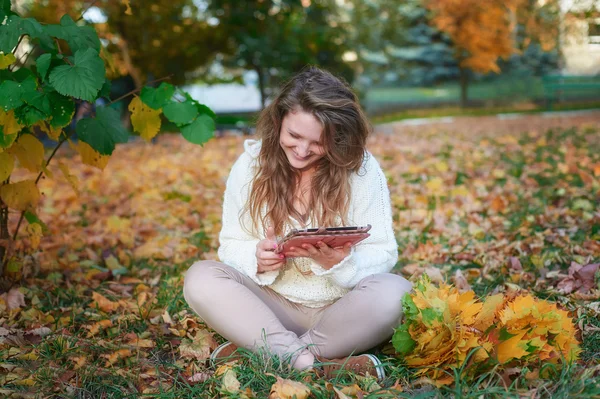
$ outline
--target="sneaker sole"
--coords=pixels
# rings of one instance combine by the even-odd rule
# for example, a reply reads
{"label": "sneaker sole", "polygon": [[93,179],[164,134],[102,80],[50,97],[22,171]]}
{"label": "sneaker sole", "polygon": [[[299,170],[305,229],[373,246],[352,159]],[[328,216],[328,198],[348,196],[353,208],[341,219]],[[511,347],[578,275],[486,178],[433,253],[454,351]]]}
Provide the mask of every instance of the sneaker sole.
{"label": "sneaker sole", "polygon": [[377,379],[380,381],[384,379],[386,375],[385,376],[385,371],[383,366],[381,362],[376,356],[369,354],[364,354],[370,359],[374,365],[377,373]]}

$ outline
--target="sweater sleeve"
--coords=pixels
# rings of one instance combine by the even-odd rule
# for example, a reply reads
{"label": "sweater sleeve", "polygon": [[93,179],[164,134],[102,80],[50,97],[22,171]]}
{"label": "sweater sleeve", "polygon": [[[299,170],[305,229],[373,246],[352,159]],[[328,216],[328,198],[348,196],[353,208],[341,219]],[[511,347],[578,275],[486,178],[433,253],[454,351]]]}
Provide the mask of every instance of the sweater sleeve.
{"label": "sweater sleeve", "polygon": [[262,273],[257,273],[256,245],[261,239],[252,235],[242,227],[242,222],[251,229],[251,221],[248,215],[242,215],[243,207],[248,198],[253,172],[252,164],[253,158],[245,151],[234,164],[227,180],[223,203],[222,228],[219,237],[220,245],[218,251],[219,259],[224,263],[247,275],[259,285],[269,285],[273,283],[280,271],[273,271]]}
{"label": "sweater sleeve", "polygon": [[339,263],[328,270],[313,262],[311,268],[314,274],[320,276],[327,276],[332,279],[335,284],[347,288],[352,288],[362,279],[372,274],[389,272],[396,264],[398,257],[398,249],[392,226],[392,214],[389,191],[384,173],[376,160],[370,153],[364,167],[366,171],[354,176],[352,183],[352,191],[353,225],[364,225],[371,224],[370,236],[362,242],[353,247],[349,255]]}

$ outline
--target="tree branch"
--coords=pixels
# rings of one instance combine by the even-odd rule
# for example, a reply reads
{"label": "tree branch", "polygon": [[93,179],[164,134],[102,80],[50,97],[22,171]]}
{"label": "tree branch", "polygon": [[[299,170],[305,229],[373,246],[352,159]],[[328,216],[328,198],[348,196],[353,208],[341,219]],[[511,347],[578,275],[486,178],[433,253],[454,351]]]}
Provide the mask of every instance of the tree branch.
{"label": "tree branch", "polygon": [[[54,156],[63,143],[68,140],[73,133],[73,131],[69,136],[65,135],[65,136],[56,146],[46,162],[46,167],[47,167],[50,161]],[[13,241],[15,241],[21,224],[24,217],[24,215],[25,211],[22,211],[17,225],[15,231],[13,235]],[[39,174],[35,181],[36,186],[43,174],[43,171],[39,173]]]}
{"label": "tree branch", "polygon": [[[140,87],[129,92],[112,101],[105,105],[106,106],[112,105],[112,104],[117,102],[137,92],[141,91],[143,87]],[[151,81],[146,84],[149,84],[154,83],[170,79],[173,75],[169,75],[165,77],[164,77]]]}
{"label": "tree branch", "polygon": [[[16,55],[18,49],[25,35],[21,35],[13,51],[13,54]],[[13,72],[15,67],[16,67],[17,62],[14,63],[14,64],[9,67],[10,72]]]}

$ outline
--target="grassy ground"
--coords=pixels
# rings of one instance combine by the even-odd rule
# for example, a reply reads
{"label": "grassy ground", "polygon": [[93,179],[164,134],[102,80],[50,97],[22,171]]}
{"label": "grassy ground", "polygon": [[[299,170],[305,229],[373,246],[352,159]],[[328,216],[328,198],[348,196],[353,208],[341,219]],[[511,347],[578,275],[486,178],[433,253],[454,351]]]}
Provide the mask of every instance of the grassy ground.
{"label": "grassy ground", "polygon": [[[450,116],[485,116],[501,114],[538,114],[544,112],[549,112],[546,107],[528,103],[524,103],[511,106],[499,107],[473,107],[469,108],[451,107],[444,107],[425,109],[406,110],[395,112],[387,112],[372,117],[372,121],[376,124],[389,123],[408,119],[423,118],[436,118]],[[591,110],[600,109],[600,102],[584,102],[580,103],[554,104],[552,111],[556,112],[565,111]]]}
{"label": "grassy ground", "polygon": [[[182,297],[183,273],[195,259],[215,259],[221,196],[228,170],[241,150],[241,137],[222,137],[199,149],[175,136],[161,138],[155,146],[133,143],[120,147],[104,172],[83,166],[65,152],[61,159],[80,180],[80,197],[76,197],[65,180],[46,180],[41,187],[46,195],[39,214],[50,230],[41,243],[44,252],[27,257],[14,276],[22,279],[22,302],[6,297],[0,300],[0,392],[5,397],[86,398],[158,398],[267,397],[278,376],[302,383],[314,398],[375,397],[534,398],[600,398],[600,293],[598,275],[591,290],[567,292],[559,288],[568,277],[572,262],[583,264],[600,263],[600,134],[592,124],[568,129],[506,134],[487,130],[481,133],[448,134],[442,129],[396,135],[374,135],[368,147],[381,163],[389,181],[400,256],[394,272],[413,278],[433,267],[450,283],[459,269],[479,296],[522,289],[559,304],[570,311],[581,332],[582,359],[567,367],[531,365],[531,371],[540,371],[541,378],[527,378],[528,368],[498,369],[467,380],[458,369],[454,385],[438,388],[414,377],[387,344],[374,350],[385,361],[388,378],[378,383],[349,374],[329,382],[308,373],[298,373],[269,356],[245,353],[245,360],[215,372],[204,359],[223,339],[209,330],[191,311]],[[516,271],[510,267],[509,258],[518,259],[524,270]]]}

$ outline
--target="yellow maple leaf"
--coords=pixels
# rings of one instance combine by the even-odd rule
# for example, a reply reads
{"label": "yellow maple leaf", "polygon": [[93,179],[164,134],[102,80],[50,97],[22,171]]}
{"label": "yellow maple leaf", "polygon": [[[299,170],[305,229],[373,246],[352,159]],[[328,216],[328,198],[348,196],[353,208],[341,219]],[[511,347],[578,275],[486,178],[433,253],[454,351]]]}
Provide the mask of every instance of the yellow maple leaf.
{"label": "yellow maple leaf", "polygon": [[521,339],[520,347],[531,349],[525,359],[538,360],[547,360],[557,364],[563,357],[568,361],[576,360],[580,352],[579,342],[576,337],[575,327],[567,312],[557,308],[556,304],[536,298],[530,295],[521,295],[508,302],[504,308],[499,312],[500,328],[505,328],[510,334],[519,334],[523,331],[527,332]]}
{"label": "yellow maple leaf", "polygon": [[16,57],[11,53],[7,54],[0,54],[0,70],[6,69],[12,64],[16,61]]}
{"label": "yellow maple leaf", "polygon": [[476,318],[474,322],[474,327],[481,331],[487,330],[495,321],[498,312],[500,308],[504,302],[504,296],[501,294],[495,294],[497,295],[488,296],[485,300],[479,313]]}
{"label": "yellow maple leaf", "polygon": [[521,332],[516,332],[514,336],[500,343],[496,347],[496,352],[499,363],[505,363],[510,360],[515,358],[518,359],[529,354],[530,353],[526,350],[525,343],[522,339],[527,331],[519,331]]}
{"label": "yellow maple leaf", "polygon": [[40,193],[38,188],[33,179],[7,184],[0,187],[0,197],[9,208],[25,211],[36,206],[40,200]]}
{"label": "yellow maple leaf", "polygon": [[6,181],[11,174],[14,168],[14,155],[4,152],[0,153],[0,182]]}
{"label": "yellow maple leaf", "polygon": [[4,135],[11,135],[20,132],[23,127],[16,119],[14,114],[14,110],[6,111],[0,109],[0,124],[3,128]]}
{"label": "yellow maple leaf", "polygon": [[129,103],[129,109],[131,112],[131,121],[134,131],[138,132],[142,138],[149,142],[152,138],[156,136],[160,130],[161,123],[160,116],[161,110],[155,110],[143,103],[140,97],[136,97]]}
{"label": "yellow maple leaf", "polygon": [[21,166],[35,173],[42,171],[45,162],[44,159],[44,148],[42,143],[34,136],[30,134],[25,134],[18,138],[17,142],[9,149],[9,152],[13,153],[18,159]]}

